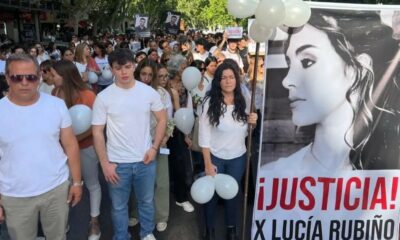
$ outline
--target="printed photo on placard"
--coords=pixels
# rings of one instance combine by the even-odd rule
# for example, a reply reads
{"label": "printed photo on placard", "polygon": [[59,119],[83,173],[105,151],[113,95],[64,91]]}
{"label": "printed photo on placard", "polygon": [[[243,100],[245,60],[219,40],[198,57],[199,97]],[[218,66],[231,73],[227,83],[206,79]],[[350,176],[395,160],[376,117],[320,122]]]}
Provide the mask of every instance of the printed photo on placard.
{"label": "printed photo on placard", "polygon": [[167,33],[175,35],[178,34],[180,26],[180,14],[176,12],[174,12],[168,11],[164,26]]}
{"label": "printed photo on placard", "polygon": [[149,17],[144,15],[135,15],[135,30],[137,35],[142,38],[146,37],[150,37],[150,33],[149,22]]}
{"label": "printed photo on placard", "polygon": [[310,20],[305,26],[298,28],[280,28],[286,37],[270,41],[268,46],[266,86],[263,120],[263,135],[252,226],[252,239],[382,239],[398,239],[400,201],[399,197],[400,137],[400,90],[398,64],[400,56],[399,45],[400,16],[398,11],[381,11],[378,6],[372,10],[343,10],[313,8]]}

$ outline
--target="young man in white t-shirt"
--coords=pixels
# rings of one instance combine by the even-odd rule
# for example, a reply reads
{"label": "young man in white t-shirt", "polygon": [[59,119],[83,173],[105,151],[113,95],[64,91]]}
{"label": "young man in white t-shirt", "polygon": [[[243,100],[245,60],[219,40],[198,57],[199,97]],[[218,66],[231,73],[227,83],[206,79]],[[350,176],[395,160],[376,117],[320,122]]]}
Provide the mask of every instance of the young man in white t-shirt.
{"label": "young man in white t-shirt", "polygon": [[[108,183],[112,206],[111,210],[114,230],[114,239],[130,239],[128,228],[128,201],[132,187],[138,204],[139,220],[141,224],[140,235],[141,239],[148,240],[156,239],[152,233],[154,229],[154,191],[156,175],[156,161],[154,161],[165,133],[167,121],[167,115],[159,94],[153,88],[135,80],[133,76],[134,68],[134,54],[128,49],[117,49],[109,55],[108,59],[115,79],[114,83],[100,93],[95,100],[93,111],[92,127],[95,147],[98,154],[105,178]],[[150,133],[150,114],[155,116],[157,124],[153,143]],[[106,123],[107,145],[103,133]]]}
{"label": "young man in white t-shirt", "polygon": [[[66,240],[66,229],[68,218],[69,202],[74,206],[79,202],[82,194],[82,185],[78,143],[71,127],[71,119],[64,101],[47,94],[38,92],[40,74],[38,62],[30,56],[23,54],[16,54],[9,57],[6,62],[6,79],[9,86],[9,92],[7,96],[0,100],[0,125],[2,129],[0,133],[0,191],[1,197],[0,206],[4,207],[8,229],[11,239],[18,240],[32,239],[36,236],[39,216],[47,239]],[[4,220],[3,208],[0,208],[0,220]],[[68,180],[70,173],[72,178],[71,187]]]}

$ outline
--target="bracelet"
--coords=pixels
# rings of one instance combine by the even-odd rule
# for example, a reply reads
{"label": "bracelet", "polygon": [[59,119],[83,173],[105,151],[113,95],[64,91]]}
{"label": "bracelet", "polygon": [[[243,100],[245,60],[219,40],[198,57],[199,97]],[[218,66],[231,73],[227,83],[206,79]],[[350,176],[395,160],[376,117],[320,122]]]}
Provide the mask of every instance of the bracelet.
{"label": "bracelet", "polygon": [[153,146],[150,147],[155,150],[157,152],[158,152],[158,148],[157,148]]}
{"label": "bracelet", "polygon": [[70,185],[73,187],[82,187],[84,183],[85,182],[81,181],[79,182],[74,182]]}

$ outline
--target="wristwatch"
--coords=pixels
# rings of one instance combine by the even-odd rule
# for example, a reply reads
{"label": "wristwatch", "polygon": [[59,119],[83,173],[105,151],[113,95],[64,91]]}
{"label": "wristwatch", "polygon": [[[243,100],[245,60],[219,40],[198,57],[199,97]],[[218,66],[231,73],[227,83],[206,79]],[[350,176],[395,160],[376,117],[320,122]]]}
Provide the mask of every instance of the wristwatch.
{"label": "wristwatch", "polygon": [[75,187],[79,187],[83,186],[84,182],[83,181],[77,182],[73,181],[75,182],[72,182],[71,186]]}

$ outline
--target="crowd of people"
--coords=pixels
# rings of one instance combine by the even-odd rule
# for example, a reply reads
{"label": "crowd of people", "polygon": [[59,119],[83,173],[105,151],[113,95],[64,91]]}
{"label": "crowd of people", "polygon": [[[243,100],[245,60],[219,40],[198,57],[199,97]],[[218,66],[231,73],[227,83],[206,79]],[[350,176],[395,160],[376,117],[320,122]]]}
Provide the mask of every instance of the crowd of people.
{"label": "crowd of people", "polygon": [[[89,191],[91,219],[89,225],[88,240],[100,239],[101,229],[98,218],[100,214],[101,190],[99,179],[99,164],[107,182],[111,201],[111,213],[115,240],[130,239],[128,227],[140,223],[140,238],[147,240],[155,239],[152,231],[166,231],[169,216],[170,184],[177,205],[187,212],[194,212],[194,206],[190,201],[189,188],[198,172],[214,176],[217,172],[232,175],[240,183],[245,169],[246,153],[245,140],[249,123],[255,126],[255,139],[258,145],[259,137],[263,89],[263,60],[259,61],[256,89],[252,89],[254,58],[249,55],[246,35],[241,39],[229,39],[226,33],[204,35],[197,32],[187,34],[158,36],[145,40],[134,37],[104,35],[98,39],[73,37],[67,48],[59,48],[52,42],[45,48],[40,42],[26,48],[20,45],[4,45],[0,47],[0,106],[1,124],[6,131],[0,132],[0,183],[1,203],[0,218],[5,218],[11,239],[32,239],[36,234],[39,215],[46,239],[65,239],[68,215],[68,203],[60,201],[67,198],[72,205],[78,204],[81,197],[83,182]],[[93,115],[90,129],[75,136],[72,130],[68,108],[80,104],[86,105],[92,109]],[[174,126],[173,115],[181,108],[191,108],[196,118],[192,134],[185,134]],[[225,202],[227,239],[236,240],[238,197]],[[218,198],[216,194],[213,199],[205,205],[205,239],[215,239],[214,217]],[[188,91],[182,84],[182,73],[188,66],[195,66],[202,74],[201,81],[195,89]],[[253,90],[256,95],[255,109],[250,109],[250,97]]]}

